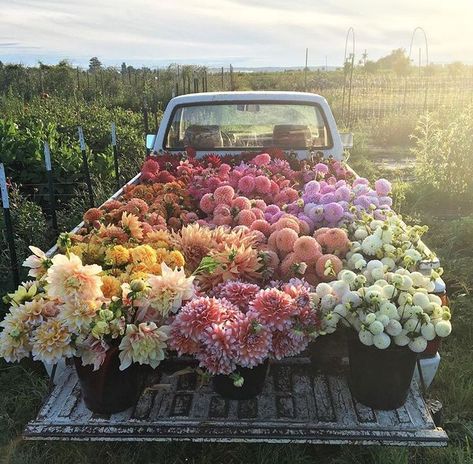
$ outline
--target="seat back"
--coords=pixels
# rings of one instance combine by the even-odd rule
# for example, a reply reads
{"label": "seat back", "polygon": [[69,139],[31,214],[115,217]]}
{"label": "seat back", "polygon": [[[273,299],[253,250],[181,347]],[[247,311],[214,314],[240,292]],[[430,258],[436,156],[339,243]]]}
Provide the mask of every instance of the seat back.
{"label": "seat back", "polygon": [[275,125],[273,129],[273,143],[275,147],[284,148],[304,148],[312,146],[312,135],[310,129],[307,125],[297,125],[285,124],[283,125]]}
{"label": "seat back", "polygon": [[197,149],[208,149],[223,147],[223,140],[219,126],[215,125],[209,125],[205,126],[201,125],[191,125],[186,129],[183,141],[184,147],[191,147]]}

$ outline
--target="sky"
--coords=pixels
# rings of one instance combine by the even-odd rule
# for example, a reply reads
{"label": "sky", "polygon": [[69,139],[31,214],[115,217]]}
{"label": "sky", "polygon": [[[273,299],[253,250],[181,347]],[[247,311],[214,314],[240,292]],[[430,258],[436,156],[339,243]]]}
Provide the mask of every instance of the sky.
{"label": "sky", "polygon": [[[69,59],[74,65],[85,66],[91,56],[97,56],[105,65],[119,65],[124,61],[131,65],[164,66],[171,63],[201,64],[211,66],[257,67],[268,66],[304,66],[305,48],[309,47],[309,65],[339,66],[343,63],[346,33],[351,26],[355,31],[357,61],[366,49],[369,59],[376,59],[397,48],[409,49],[412,32],[417,25],[423,27],[428,37],[430,61],[436,63],[459,61],[473,64],[473,0],[293,0],[23,0],[0,0],[0,60],[4,62],[19,62],[24,64],[55,63],[62,59]],[[418,58],[418,48],[424,46],[419,33],[415,40],[412,55]]]}

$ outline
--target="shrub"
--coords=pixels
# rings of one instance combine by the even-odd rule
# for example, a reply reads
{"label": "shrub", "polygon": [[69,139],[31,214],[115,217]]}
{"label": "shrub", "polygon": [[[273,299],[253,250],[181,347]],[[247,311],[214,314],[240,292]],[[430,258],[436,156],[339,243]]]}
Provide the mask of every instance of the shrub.
{"label": "shrub", "polygon": [[430,113],[424,114],[419,120],[415,132],[412,137],[415,142],[415,146],[412,151],[416,157],[416,174],[418,182],[433,187],[439,192],[450,197],[471,196],[473,192],[473,164],[471,160],[473,149],[473,107],[469,107],[463,111],[448,118],[443,118],[447,123]]}

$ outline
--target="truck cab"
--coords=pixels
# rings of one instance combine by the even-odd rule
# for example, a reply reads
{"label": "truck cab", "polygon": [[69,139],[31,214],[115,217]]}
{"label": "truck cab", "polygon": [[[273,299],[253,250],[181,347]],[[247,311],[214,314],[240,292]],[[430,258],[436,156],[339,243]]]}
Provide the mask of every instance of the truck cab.
{"label": "truck cab", "polygon": [[180,96],[172,99],[166,108],[157,134],[149,137],[148,147],[157,153],[178,153],[192,148],[198,158],[210,153],[221,155],[233,155],[243,152],[267,150],[274,148],[295,152],[300,160],[306,157],[312,152],[321,152],[325,158],[342,159],[345,146],[339,132],[333,115],[327,102],[322,96],[310,93],[290,92],[226,92],[202,93]]}

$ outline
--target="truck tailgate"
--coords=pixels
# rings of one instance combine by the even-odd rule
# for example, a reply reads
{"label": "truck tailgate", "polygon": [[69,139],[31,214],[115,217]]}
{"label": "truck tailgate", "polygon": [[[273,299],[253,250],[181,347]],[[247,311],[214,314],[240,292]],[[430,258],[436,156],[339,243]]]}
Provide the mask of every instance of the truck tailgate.
{"label": "truck tailgate", "polygon": [[416,384],[412,384],[406,404],[397,410],[387,411],[373,410],[352,399],[345,375],[330,376],[312,371],[309,359],[302,357],[273,363],[263,393],[255,399],[243,401],[226,400],[214,393],[210,385],[200,386],[195,373],[173,376],[163,374],[158,378],[149,378],[149,383],[156,386],[152,389],[145,389],[136,406],[123,412],[106,416],[92,413],[84,405],[75,371],[71,368],[67,368],[43,405],[37,417],[28,424],[23,437],[28,440],[173,441],[239,442],[388,445],[413,446],[446,446],[447,434],[435,425]]}

